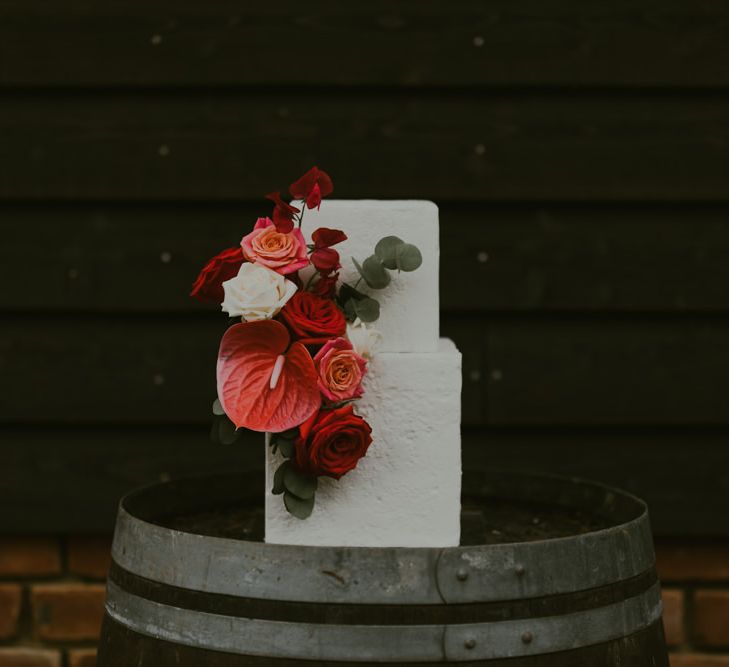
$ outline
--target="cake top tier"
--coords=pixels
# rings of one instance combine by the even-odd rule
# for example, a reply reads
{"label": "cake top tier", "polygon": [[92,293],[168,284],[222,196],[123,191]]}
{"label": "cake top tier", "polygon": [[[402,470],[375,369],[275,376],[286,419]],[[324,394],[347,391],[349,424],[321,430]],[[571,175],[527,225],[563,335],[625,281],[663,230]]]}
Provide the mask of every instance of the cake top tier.
{"label": "cake top tier", "polygon": [[438,208],[433,202],[421,200],[326,200],[319,209],[306,210],[302,230],[308,241],[313,230],[319,227],[342,229],[349,239],[337,247],[341,254],[341,279],[354,286],[359,276],[351,257],[361,261],[373,253],[376,244],[383,237],[393,235],[420,248],[423,259],[422,265],[414,273],[392,272],[392,283],[384,290],[373,290],[362,284],[357,288],[380,301],[381,314],[375,326],[383,335],[380,350],[384,352],[433,352],[438,349],[439,329],[439,247]]}

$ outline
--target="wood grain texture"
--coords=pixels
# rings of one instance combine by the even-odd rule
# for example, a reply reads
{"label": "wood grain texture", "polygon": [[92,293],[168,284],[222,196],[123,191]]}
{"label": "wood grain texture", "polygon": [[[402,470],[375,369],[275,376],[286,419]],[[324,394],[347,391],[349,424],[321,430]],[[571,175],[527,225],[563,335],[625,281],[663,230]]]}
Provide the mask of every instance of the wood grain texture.
{"label": "wood grain texture", "polygon": [[[441,307],[446,311],[585,312],[728,312],[729,306],[729,205],[604,205],[560,204],[466,205],[446,202],[441,208]],[[267,201],[255,203],[227,204],[73,204],[1,205],[0,222],[4,241],[0,247],[0,285],[9,286],[22,277],[23,289],[0,289],[0,308],[20,312],[126,312],[130,313],[201,312],[201,307],[188,296],[191,283],[204,262],[224,247],[236,245],[258,216],[271,212]],[[32,248],[33,271],[28,272],[28,249]]]}
{"label": "wood grain texture", "polygon": [[0,163],[0,199],[249,200],[288,184],[281,175],[301,173],[313,163],[334,173],[337,198],[429,198],[437,201],[528,200],[673,201],[729,198],[725,176],[729,171],[729,97],[720,92],[688,98],[676,92],[622,94],[542,92],[498,92],[471,94],[432,92],[308,92],[287,95],[282,93],[187,91],[133,95],[108,91],[76,92],[72,91],[6,93],[0,96],[0,132],[3,137],[3,159]]}
{"label": "wood grain texture", "polygon": [[[189,475],[236,470],[263,469],[263,445],[259,436],[252,434],[233,446],[212,445],[205,425],[183,427],[3,427],[0,432],[5,463],[0,518],[1,530],[13,533],[112,532],[118,499],[130,489],[152,482]],[[649,504],[654,532],[663,536],[682,535],[729,536],[729,482],[724,468],[727,431],[667,429],[618,430],[562,429],[547,433],[533,429],[467,429],[463,434],[465,468],[469,470],[494,468],[546,472],[595,479],[624,488],[643,497]]]}
{"label": "wood grain texture", "polygon": [[[729,369],[729,323],[723,319],[567,318],[453,317],[443,318],[442,334],[452,338],[464,354],[463,417],[464,425],[676,425],[729,424],[729,395],[723,389]],[[215,390],[214,369],[219,341],[228,321],[220,316],[135,318],[129,319],[103,315],[90,317],[8,317],[0,331],[0,367],[5,385],[13,389],[0,396],[0,423],[207,423]]]}
{"label": "wood grain texture", "polygon": [[345,85],[444,86],[644,85],[727,86],[729,76],[725,64],[729,56],[729,10],[721,0],[704,0],[688,3],[677,0],[620,0],[606,5],[596,0],[574,3],[564,0],[547,4],[534,0],[493,0],[486,5],[478,0],[422,1],[376,0],[363,4],[334,4],[316,0],[305,5],[289,0],[252,4],[225,0],[216,3],[174,2],[163,0],[132,4],[116,1],[101,3],[84,0],[61,4],[37,1],[7,0],[0,5],[1,83],[7,86],[140,86]]}

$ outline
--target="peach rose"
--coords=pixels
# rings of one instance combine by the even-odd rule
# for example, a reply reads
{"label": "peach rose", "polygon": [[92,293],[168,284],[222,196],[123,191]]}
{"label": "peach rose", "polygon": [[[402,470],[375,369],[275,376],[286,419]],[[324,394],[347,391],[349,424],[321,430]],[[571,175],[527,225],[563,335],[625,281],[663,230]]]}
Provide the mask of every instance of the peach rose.
{"label": "peach rose", "polygon": [[298,228],[286,233],[278,232],[271,218],[259,218],[252,232],[241,239],[241,245],[244,257],[250,262],[259,264],[282,274],[292,273],[308,265],[307,248],[303,235]]}
{"label": "peach rose", "polygon": [[363,393],[362,380],[366,372],[367,361],[355,352],[351,343],[347,339],[339,337],[328,341],[315,356],[314,360],[318,375],[318,385],[323,395],[332,402],[344,401],[360,397]]}

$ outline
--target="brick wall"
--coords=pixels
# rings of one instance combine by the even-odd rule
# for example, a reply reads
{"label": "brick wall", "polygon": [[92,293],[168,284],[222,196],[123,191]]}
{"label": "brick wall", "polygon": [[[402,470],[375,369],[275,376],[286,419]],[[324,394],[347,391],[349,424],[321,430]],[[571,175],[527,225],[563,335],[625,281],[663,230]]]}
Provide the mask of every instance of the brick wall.
{"label": "brick wall", "polygon": [[104,581],[109,562],[110,539],[96,537],[0,537],[0,667],[92,667],[95,663],[95,644],[99,633],[104,601]]}
{"label": "brick wall", "polygon": [[[110,542],[109,538],[87,537],[47,538],[43,537],[20,538],[0,538],[0,667],[93,667],[95,660],[94,644],[98,635],[103,609],[104,587],[103,582],[108,567]],[[658,568],[664,586],[665,624],[667,639],[672,651],[672,667],[729,667],[729,545],[670,542],[657,544]]]}
{"label": "brick wall", "polygon": [[657,566],[663,584],[664,606],[664,623],[668,642],[673,652],[672,667],[729,667],[729,545],[705,543],[683,543],[677,542],[662,542],[657,545]]}

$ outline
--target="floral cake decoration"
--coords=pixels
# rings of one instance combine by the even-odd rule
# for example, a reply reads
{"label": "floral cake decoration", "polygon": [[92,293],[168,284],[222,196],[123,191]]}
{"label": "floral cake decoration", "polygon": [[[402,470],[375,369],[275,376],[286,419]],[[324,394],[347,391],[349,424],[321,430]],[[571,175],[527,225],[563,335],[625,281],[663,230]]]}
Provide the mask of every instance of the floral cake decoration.
{"label": "floral cake decoration", "polygon": [[265,195],[273,204],[272,216],[258,218],[252,230],[234,247],[227,248],[208,261],[193,284],[191,296],[202,301],[219,304],[230,320],[220,344],[217,363],[217,398],[213,405],[213,439],[228,444],[236,441],[243,429],[268,433],[268,444],[285,458],[274,474],[273,493],[281,496],[288,512],[303,520],[313,511],[319,476],[340,479],[357,466],[372,444],[371,427],[356,411],[357,400],[364,394],[363,382],[381,336],[371,325],[380,317],[380,306],[372,291],[386,289],[392,278],[390,271],[415,271],[423,261],[419,248],[394,236],[383,237],[365,260],[351,259],[360,276],[353,286],[340,280],[341,259],[338,248],[346,247],[347,236],[341,230],[322,227],[313,230],[307,243],[302,224],[307,209],[320,208],[323,200],[333,192],[333,182],[328,174],[315,166],[288,187],[293,201],[286,203],[278,191]]}

